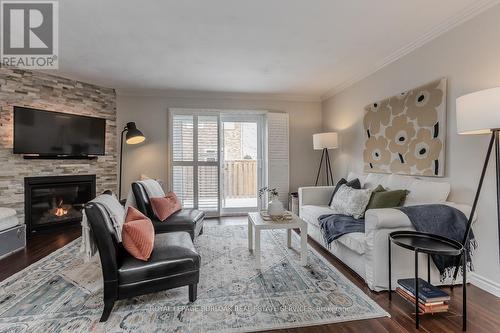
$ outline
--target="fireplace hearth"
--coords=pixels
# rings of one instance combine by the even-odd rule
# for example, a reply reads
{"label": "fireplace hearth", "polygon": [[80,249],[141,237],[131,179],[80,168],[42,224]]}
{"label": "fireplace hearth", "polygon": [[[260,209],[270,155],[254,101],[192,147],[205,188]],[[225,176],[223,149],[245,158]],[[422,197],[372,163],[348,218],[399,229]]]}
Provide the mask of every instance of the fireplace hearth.
{"label": "fireplace hearth", "polygon": [[25,220],[28,234],[39,232],[48,232],[56,228],[62,228],[76,224],[81,222],[83,205],[95,197],[96,187],[96,175],[80,175],[78,176],[60,176],[38,177],[29,177],[25,178]]}

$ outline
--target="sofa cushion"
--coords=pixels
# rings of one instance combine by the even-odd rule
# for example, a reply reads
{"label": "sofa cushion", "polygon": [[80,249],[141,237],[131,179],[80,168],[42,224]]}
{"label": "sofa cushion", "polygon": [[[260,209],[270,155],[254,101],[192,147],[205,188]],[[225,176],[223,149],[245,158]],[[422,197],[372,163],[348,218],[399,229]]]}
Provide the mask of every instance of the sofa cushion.
{"label": "sofa cushion", "polygon": [[411,176],[405,176],[394,174],[392,174],[388,176],[387,183],[382,185],[390,190],[406,190],[410,188],[411,184],[417,179]]}
{"label": "sofa cushion", "polygon": [[364,214],[367,205],[370,199],[371,193],[371,189],[354,189],[346,185],[342,185],[339,189],[337,193],[334,197],[330,206],[335,213],[345,215],[352,216],[357,219],[361,218]]}
{"label": "sofa cushion", "polygon": [[346,234],[338,238],[336,241],[342,244],[351,250],[361,255],[365,254],[365,234],[360,232],[356,232],[352,233]]}
{"label": "sofa cushion", "polygon": [[159,234],[155,236],[154,247],[151,256],[147,262],[142,261],[130,256],[124,256],[119,264],[118,273],[120,284],[127,284],[171,276],[191,271],[199,270],[200,262],[200,257],[194,247],[191,239],[188,233],[184,232],[175,232],[169,233]]}
{"label": "sofa cushion", "polygon": [[386,186],[388,176],[387,174],[383,174],[369,173],[366,177],[365,179],[364,188],[374,189],[375,188],[379,185]]}
{"label": "sofa cushion", "polygon": [[415,181],[408,187],[409,193],[406,201],[404,206],[421,204],[438,203],[442,203],[446,201],[449,195],[451,188],[450,183],[446,182],[436,182],[423,180],[419,179],[415,179]]}
{"label": "sofa cushion", "polygon": [[322,205],[302,205],[300,211],[300,215],[301,219],[302,219],[308,223],[319,226],[319,222],[318,219],[321,215],[325,215],[332,214],[334,213],[332,209],[328,206]]}

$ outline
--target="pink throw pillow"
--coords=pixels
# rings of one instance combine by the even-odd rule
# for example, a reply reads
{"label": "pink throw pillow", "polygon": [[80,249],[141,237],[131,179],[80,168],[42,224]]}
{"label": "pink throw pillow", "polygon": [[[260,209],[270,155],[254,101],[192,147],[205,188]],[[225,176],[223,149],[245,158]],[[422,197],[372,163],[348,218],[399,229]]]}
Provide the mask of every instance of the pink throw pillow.
{"label": "pink throw pillow", "polygon": [[149,218],[137,209],[133,207],[128,207],[128,208],[125,219],[125,223],[129,222],[130,221],[143,219],[147,219]]}
{"label": "pink throw pillow", "polygon": [[168,192],[165,197],[150,198],[151,205],[154,212],[156,216],[160,221],[164,221],[170,216],[176,212],[182,209],[180,202],[174,192]]}
{"label": "pink throw pillow", "polygon": [[143,261],[147,261],[150,257],[153,250],[155,237],[154,228],[150,219],[133,207],[129,207],[122,230],[122,243],[125,249],[134,257]]}

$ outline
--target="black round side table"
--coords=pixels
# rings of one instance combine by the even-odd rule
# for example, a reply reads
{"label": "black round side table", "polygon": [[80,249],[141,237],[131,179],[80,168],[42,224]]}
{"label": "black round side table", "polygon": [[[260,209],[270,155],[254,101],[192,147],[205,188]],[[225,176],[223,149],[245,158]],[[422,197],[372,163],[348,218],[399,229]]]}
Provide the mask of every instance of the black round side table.
{"label": "black round side table", "polygon": [[[397,231],[389,234],[388,240],[389,250],[389,300],[392,300],[391,269],[391,243],[412,251],[414,251],[415,263],[415,281],[418,281],[418,254],[423,253],[427,254],[427,268],[428,274],[427,279],[430,284],[430,265],[431,255],[460,256],[464,256],[462,262],[463,274],[463,329],[465,332],[467,319],[466,312],[466,260],[465,256],[466,252],[464,246],[458,242],[444,237],[432,234],[414,231]],[[419,329],[419,309],[418,298],[419,288],[418,283],[415,283],[415,316],[416,328]]]}

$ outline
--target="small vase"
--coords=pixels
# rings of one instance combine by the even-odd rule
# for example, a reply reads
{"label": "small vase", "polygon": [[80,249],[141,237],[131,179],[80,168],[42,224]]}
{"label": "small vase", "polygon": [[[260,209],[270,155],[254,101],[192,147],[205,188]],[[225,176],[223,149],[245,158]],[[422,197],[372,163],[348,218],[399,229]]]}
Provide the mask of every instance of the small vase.
{"label": "small vase", "polygon": [[268,214],[271,216],[279,216],[283,215],[285,211],[282,203],[276,198],[275,198],[269,202],[268,207]]}

